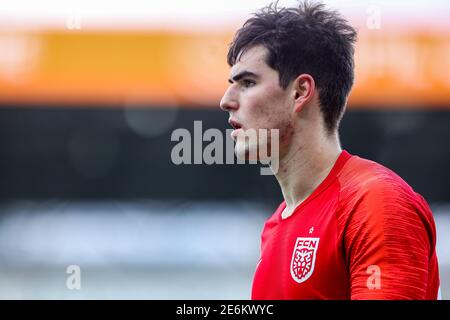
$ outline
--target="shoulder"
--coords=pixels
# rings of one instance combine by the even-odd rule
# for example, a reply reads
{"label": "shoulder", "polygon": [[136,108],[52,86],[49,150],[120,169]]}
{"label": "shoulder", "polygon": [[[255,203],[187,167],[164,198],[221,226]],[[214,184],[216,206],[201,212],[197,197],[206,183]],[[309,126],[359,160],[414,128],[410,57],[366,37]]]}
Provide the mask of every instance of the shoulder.
{"label": "shoulder", "polygon": [[340,186],[339,213],[340,222],[344,223],[353,217],[359,220],[369,220],[378,219],[394,221],[416,221],[421,220],[427,225],[433,225],[433,220],[431,211],[423,197],[419,194],[406,182],[397,174],[379,163],[355,156],[353,156],[346,164],[338,177]]}
{"label": "shoulder", "polygon": [[[373,161],[352,157],[348,161],[338,177],[341,191],[337,216],[340,229],[339,234],[351,276],[352,299],[399,299],[411,298],[416,299],[423,299],[427,293],[428,273],[437,271],[430,267],[430,262],[435,256],[436,232],[432,213],[424,199],[418,193],[393,171]],[[379,280],[381,284],[380,290],[373,290],[368,285],[369,269],[375,265],[382,273]]]}
{"label": "shoulder", "polygon": [[377,200],[384,202],[392,200],[396,202],[401,201],[412,202],[424,200],[421,196],[414,191],[412,187],[393,171],[377,162],[361,158],[357,156],[352,156],[347,162],[341,171],[338,177],[340,188],[340,198],[343,204],[360,201],[365,199],[374,201]]}

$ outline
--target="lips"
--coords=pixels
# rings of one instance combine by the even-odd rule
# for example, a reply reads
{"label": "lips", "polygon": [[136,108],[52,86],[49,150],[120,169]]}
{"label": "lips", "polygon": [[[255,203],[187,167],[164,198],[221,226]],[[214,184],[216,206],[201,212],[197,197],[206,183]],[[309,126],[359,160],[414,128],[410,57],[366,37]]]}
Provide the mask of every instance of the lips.
{"label": "lips", "polygon": [[232,137],[230,138],[235,138],[236,134],[237,136],[238,131],[242,129],[242,125],[238,122],[234,120],[230,119],[228,122],[235,130],[232,131],[230,135]]}
{"label": "lips", "polygon": [[236,121],[231,119],[227,122],[236,130],[242,128],[242,125]]}

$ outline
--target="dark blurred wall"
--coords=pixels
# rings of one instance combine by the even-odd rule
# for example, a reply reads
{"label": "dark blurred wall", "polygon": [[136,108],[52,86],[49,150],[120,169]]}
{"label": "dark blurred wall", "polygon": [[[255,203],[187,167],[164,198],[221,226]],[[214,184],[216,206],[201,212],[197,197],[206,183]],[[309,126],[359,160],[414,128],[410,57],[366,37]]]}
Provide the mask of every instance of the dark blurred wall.
{"label": "dark blurred wall", "polygon": [[[203,120],[203,131],[209,128],[217,128],[224,132],[228,127],[226,113],[217,110],[152,108],[143,109],[99,108],[46,108],[42,106],[25,107],[21,106],[2,106],[0,110],[0,199],[5,200],[20,198],[97,198],[128,199],[144,197],[170,199],[224,199],[239,198],[256,200],[274,204],[281,200],[281,193],[274,177],[259,175],[259,165],[174,165],[171,160],[171,150],[177,143],[170,140],[172,131],[177,128],[185,128],[193,133],[194,120]],[[348,111],[341,124],[341,140],[343,147],[351,153],[377,161],[394,170],[429,201],[438,202],[450,201],[450,188],[446,185],[450,178],[450,111],[380,111],[375,109],[371,111]]]}

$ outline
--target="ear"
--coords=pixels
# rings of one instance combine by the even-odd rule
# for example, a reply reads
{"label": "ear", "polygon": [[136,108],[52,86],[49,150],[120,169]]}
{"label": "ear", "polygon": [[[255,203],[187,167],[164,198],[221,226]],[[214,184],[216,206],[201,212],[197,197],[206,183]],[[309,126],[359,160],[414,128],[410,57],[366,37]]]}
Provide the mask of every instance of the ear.
{"label": "ear", "polygon": [[311,101],[315,93],[315,82],[312,76],[308,74],[301,74],[294,80],[293,84],[294,100],[295,98],[294,112],[300,112],[309,101]]}

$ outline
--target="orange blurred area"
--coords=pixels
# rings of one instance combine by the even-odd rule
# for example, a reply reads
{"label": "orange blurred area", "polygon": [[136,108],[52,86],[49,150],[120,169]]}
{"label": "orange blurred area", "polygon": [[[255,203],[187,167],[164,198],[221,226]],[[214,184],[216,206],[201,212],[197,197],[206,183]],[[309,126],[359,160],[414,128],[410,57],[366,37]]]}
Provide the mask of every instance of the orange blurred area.
{"label": "orange blurred area", "polygon": [[[49,105],[74,104],[92,106],[111,105],[201,107],[216,107],[227,85],[229,68],[226,63],[227,47],[233,36],[233,31],[219,33],[135,31],[122,32],[108,31],[88,31],[73,30],[69,31],[24,32],[16,33],[0,32],[0,104],[30,105],[44,103]],[[416,32],[390,34],[373,32],[360,35],[356,50],[356,82],[349,101],[349,107],[366,108],[401,108],[405,107],[434,108],[450,108],[450,33],[431,34]]]}

